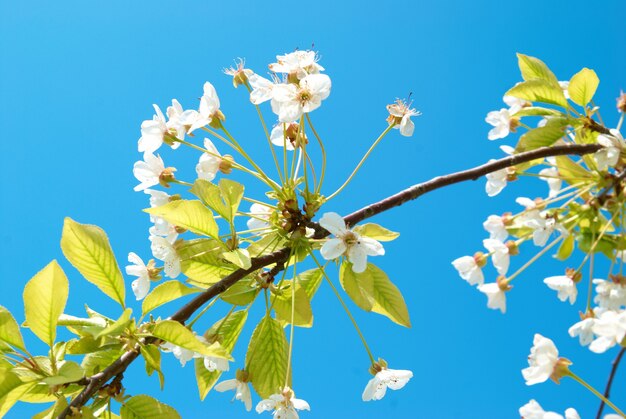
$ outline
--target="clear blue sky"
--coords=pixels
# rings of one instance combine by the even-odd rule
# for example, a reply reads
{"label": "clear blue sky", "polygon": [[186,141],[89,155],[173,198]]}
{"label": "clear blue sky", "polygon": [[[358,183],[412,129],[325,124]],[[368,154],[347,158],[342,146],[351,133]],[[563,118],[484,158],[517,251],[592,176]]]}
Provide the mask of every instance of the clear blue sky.
{"label": "clear blue sky", "polygon": [[[145,195],[133,192],[132,164],[141,156],[135,151],[141,121],[152,116],[151,103],[165,107],[173,97],[191,108],[207,79],[216,86],[231,127],[253,154],[269,164],[256,118],[243,90],[233,90],[230,79],[220,72],[237,57],[245,57],[249,66],[260,71],[279,53],[315,46],[333,82],[332,96],[312,116],[326,140],[329,154],[328,193],[341,183],[378,133],[385,128],[386,104],[413,91],[414,104],[422,113],[412,139],[390,135],[349,188],[328,208],[344,214],[419,181],[479,164],[501,154],[497,147],[513,141],[488,142],[485,113],[501,107],[501,94],[519,79],[515,51],[543,58],[562,80],[586,66],[596,70],[601,79],[597,101],[608,124],[616,124],[615,98],[626,85],[626,57],[624,53],[626,5],[621,1],[590,2],[500,1],[293,2],[172,2],[0,1],[0,123],[4,130],[0,163],[2,174],[0,253],[1,303],[23,320],[21,293],[26,281],[53,258],[58,258],[70,277],[71,293],[67,312],[81,316],[86,299],[96,309],[116,317],[120,310],[81,278],[60,253],[59,243],[63,216],[104,227],[121,262],[130,250],[149,258],[148,217],[140,211],[148,203]],[[486,308],[484,296],[458,278],[449,261],[478,249],[485,235],[481,225],[487,215],[515,209],[514,196],[543,194],[546,187],[527,180],[517,182],[496,198],[486,198],[483,180],[439,191],[378,217],[376,221],[403,234],[377,262],[404,292],[414,328],[404,329],[375,314],[366,314],[351,305],[375,352],[394,367],[412,369],[416,375],[403,391],[389,393],[382,401],[363,403],[359,398],[368,378],[368,360],[353,330],[328,288],[323,286],[313,302],[315,328],[296,332],[294,387],[298,396],[307,400],[313,409],[301,417],[343,417],[490,418],[517,417],[517,408],[534,397],[547,409],[561,411],[573,404],[585,418],[594,413],[598,400],[572,382],[525,387],[521,374],[535,331],[553,338],[563,355],[573,360],[575,372],[602,388],[614,350],[603,356],[593,355],[566,334],[582,306],[563,305],[541,282],[545,276],[561,273],[563,266],[547,258],[527,271],[509,295],[509,311],[505,316]],[[160,394],[155,376],[147,379],[138,361],[124,379],[129,394],[149,393],[176,407],[184,417],[250,417],[239,403],[230,405],[230,395],[211,393],[203,403],[199,402],[191,364],[182,370],[172,356],[165,356],[166,390]],[[188,150],[164,154],[167,163],[178,166],[181,179],[193,180],[196,155]],[[626,405],[626,366],[613,387],[617,402]],[[39,406],[21,405],[7,416],[19,419],[33,414]],[[234,356],[241,361],[253,323],[249,322]],[[513,263],[514,268],[534,254],[530,246]],[[262,190],[249,188],[251,196],[261,198]]]}

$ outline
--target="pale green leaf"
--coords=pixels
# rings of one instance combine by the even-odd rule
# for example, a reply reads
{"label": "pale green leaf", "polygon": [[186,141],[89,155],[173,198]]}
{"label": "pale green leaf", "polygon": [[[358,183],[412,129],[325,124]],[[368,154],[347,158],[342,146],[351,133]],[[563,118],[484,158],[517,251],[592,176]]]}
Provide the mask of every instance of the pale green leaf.
{"label": "pale green leaf", "polygon": [[560,260],[567,260],[572,253],[574,249],[575,241],[574,235],[570,234],[564,239],[559,248],[556,257]]}
{"label": "pale green leaf", "polygon": [[246,249],[239,248],[228,252],[224,252],[222,255],[223,258],[237,266],[243,269],[249,269],[251,266],[251,260],[250,255]]}
{"label": "pale green leaf", "polygon": [[298,282],[300,286],[304,289],[310,301],[312,300],[320,285],[323,279],[323,272],[320,268],[315,268],[310,270],[297,274]]}
{"label": "pale green leaf", "polygon": [[53,346],[56,336],[56,327],[59,316],[63,313],[69,292],[69,283],[66,276],[59,264],[54,260],[38,273],[26,284],[23,294],[26,321],[29,327],[35,335],[50,346]]}
{"label": "pale green leaf", "polygon": [[86,376],[90,376],[103,370],[110,365],[122,355],[124,351],[120,345],[115,345],[102,350],[85,355],[81,363],[81,366],[84,370]]}
{"label": "pale green leaf", "polygon": [[558,79],[548,67],[545,63],[537,58],[518,53],[517,55],[518,59],[518,63],[523,80],[541,79],[553,84],[558,85]]}
{"label": "pale green leaf", "polygon": [[233,285],[220,295],[220,298],[224,301],[234,305],[242,306],[246,306],[254,300],[258,293],[259,288],[256,280],[250,278],[248,279],[244,278]]}
{"label": "pale green leaf", "polygon": [[592,174],[586,170],[580,165],[575,162],[570,158],[566,156],[556,156],[556,160],[558,172],[561,178],[570,184],[575,184],[580,183],[581,180],[588,180],[593,178],[593,174]]}
{"label": "pale green leaf", "polygon": [[23,383],[12,371],[4,369],[0,369],[0,418],[4,416],[13,406],[28,390],[35,385],[32,383]]}
{"label": "pale green leaf", "polygon": [[146,395],[137,395],[127,400],[122,406],[120,412],[121,419],[180,419],[181,417],[174,408]]}
{"label": "pale green leaf", "polygon": [[9,311],[4,307],[0,306],[0,341],[18,349],[25,350],[24,342],[18,324]]}
{"label": "pale green leaf", "polygon": [[158,375],[161,391],[164,387],[164,376],[161,370],[161,352],[157,346],[152,344],[141,346],[140,350],[143,357],[145,361],[146,374],[150,377],[155,370]]}
{"label": "pale green leaf", "polygon": [[514,113],[514,117],[535,116],[563,116],[563,113],[553,109],[538,107],[528,106],[530,107],[525,107],[521,109]]}
{"label": "pale green leaf", "polygon": [[84,371],[80,365],[75,362],[71,361],[63,361],[60,365],[58,370],[56,374],[50,377],[47,377],[41,381],[49,385],[58,385],[77,381],[84,377]]}
{"label": "pale green leaf", "polygon": [[116,301],[123,307],[125,306],[125,295],[124,280],[106,234],[100,227],[78,223],[68,217],[64,224],[61,242],[61,247],[65,256],[76,269],[84,276],[86,280],[97,286],[101,291]]}
{"label": "pale green leaf", "polygon": [[584,67],[582,70],[573,76],[570,80],[568,88],[568,92],[571,100],[581,106],[586,106],[592,99],[596,91],[599,84],[599,79],[595,71]]}
{"label": "pale green leaf", "polygon": [[132,313],[132,309],[126,308],[122,314],[119,319],[109,325],[100,332],[95,338],[99,338],[105,336],[119,336],[126,328],[131,322],[130,317]]}
{"label": "pale green leaf", "polygon": [[180,323],[172,320],[165,320],[156,324],[152,331],[152,335],[160,339],[196,353],[206,356],[210,356],[232,360],[229,354],[218,344],[213,344],[209,346],[202,342],[188,329]]}
{"label": "pale green leaf", "polygon": [[[263,398],[267,398],[272,394],[278,393],[284,387],[287,370],[288,345],[283,328],[278,321],[270,317],[265,317],[256,327],[251,338],[246,357],[246,363],[252,384],[257,393]],[[291,378],[287,384],[290,385]]]}
{"label": "pale green leaf", "polygon": [[554,143],[565,135],[565,130],[568,124],[567,119],[563,118],[550,118],[544,126],[531,129],[521,136],[516,147],[515,152],[521,152],[530,151],[539,148],[553,145]]}
{"label": "pale green leaf", "polygon": [[560,87],[542,79],[533,79],[518,84],[504,94],[533,102],[538,102],[552,104],[564,107],[567,107],[567,101],[561,88]]}
{"label": "pale green leaf", "polygon": [[199,201],[195,200],[176,200],[159,207],[145,209],[144,211],[155,216],[161,217],[171,224],[191,231],[197,234],[218,239],[218,227],[214,219],[213,213]]}
{"label": "pale green leaf", "polygon": [[399,237],[400,233],[394,232],[387,229],[377,224],[371,223],[360,225],[355,227],[354,231],[361,235],[369,237],[378,241],[391,241]]}
{"label": "pale green leaf", "polygon": [[372,311],[384,315],[396,323],[407,327],[411,326],[407,307],[401,293],[398,289],[381,269],[368,262],[367,269],[362,273],[353,273],[352,266],[349,262],[343,262],[340,271],[340,280],[345,290],[357,305],[367,311]]}
{"label": "pale green leaf", "polygon": [[[233,349],[247,319],[247,311],[241,310],[233,313],[215,323],[205,334],[205,336],[209,342],[219,342],[223,348],[230,353]],[[194,363],[195,369],[195,373],[200,397],[202,401],[223,373],[218,370],[211,372],[205,368],[203,359],[197,358]]]}
{"label": "pale green leaf", "polygon": [[[296,284],[295,289],[292,286],[292,281],[283,281],[281,289],[272,293],[272,300],[273,308],[276,313],[276,319],[286,324],[291,324],[293,319],[293,325],[303,327],[312,327],[313,323],[313,315],[309,299],[305,290],[300,284]],[[295,300],[293,297],[295,294]]]}
{"label": "pale green leaf", "polygon": [[175,300],[184,296],[200,292],[200,289],[188,287],[179,281],[171,280],[172,281],[167,281],[154,288],[145,298],[142,303],[142,316],[167,303]]}
{"label": "pale green leaf", "polygon": [[230,222],[233,220],[244,193],[244,189],[243,185],[228,179],[220,179],[219,186],[202,179],[197,179],[190,191],[192,193],[202,200],[203,203],[220,215],[226,220]]}
{"label": "pale green leaf", "polygon": [[237,268],[222,258],[223,249],[214,239],[197,239],[184,242],[177,247],[177,251],[181,259],[181,269],[184,274],[195,282],[201,284],[205,288],[217,282],[234,271]]}

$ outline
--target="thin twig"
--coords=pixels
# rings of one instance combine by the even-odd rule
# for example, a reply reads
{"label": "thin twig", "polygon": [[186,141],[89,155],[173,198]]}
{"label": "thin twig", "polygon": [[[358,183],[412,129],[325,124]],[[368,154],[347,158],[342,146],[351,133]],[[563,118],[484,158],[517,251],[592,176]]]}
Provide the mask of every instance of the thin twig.
{"label": "thin twig", "polygon": [[[611,370],[606,386],[604,393],[604,397],[609,400],[610,391],[617,369],[626,349],[626,348],[621,348],[621,349],[616,357],[612,362],[612,366]],[[602,399],[596,415],[596,419],[600,419],[605,405],[605,403]]]}
{"label": "thin twig", "polygon": [[[343,218],[348,225],[353,225],[363,220],[415,199],[431,191],[447,186],[469,180],[474,180],[493,172],[540,158],[563,155],[582,155],[594,153],[603,147],[598,144],[568,144],[550,147],[545,147],[503,158],[471,169],[437,177],[425,182],[415,185],[396,194],[354,212]],[[249,274],[268,265],[285,263],[289,256],[290,248],[284,248],[270,254],[252,259],[250,269],[238,269],[213,285],[190,301],[169,318],[183,323],[189,319],[191,315],[211,299],[222,293]],[[89,383],[81,393],[73,399],[70,405],[59,415],[60,419],[66,418],[68,414],[86,404],[93,395],[112,378],[121,373],[139,356],[139,345],[128,351],[101,372],[87,379]],[[313,222],[312,226],[316,228],[315,238],[320,239],[326,237],[329,233]],[[156,338],[146,338],[143,343],[146,344],[155,342]],[[279,269],[274,269],[273,274],[277,273]]]}

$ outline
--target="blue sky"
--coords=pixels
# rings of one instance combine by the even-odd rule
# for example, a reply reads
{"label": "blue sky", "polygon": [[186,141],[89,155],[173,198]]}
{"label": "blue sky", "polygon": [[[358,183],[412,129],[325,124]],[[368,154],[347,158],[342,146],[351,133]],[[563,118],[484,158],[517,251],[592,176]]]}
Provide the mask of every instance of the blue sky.
{"label": "blue sky", "polygon": [[[389,135],[358,177],[328,209],[344,214],[422,180],[476,165],[501,155],[497,146],[515,141],[487,142],[486,112],[502,107],[501,95],[519,79],[515,51],[541,57],[561,79],[567,79],[584,66],[595,69],[602,80],[596,100],[608,125],[616,124],[615,97],[626,87],[623,25],[626,7],[622,1],[607,1],[592,6],[588,2],[400,1],[391,3],[320,1],[307,3],[209,2],[120,1],[0,2],[0,124],[5,128],[0,163],[2,174],[0,249],[1,303],[23,320],[21,293],[25,282],[53,258],[59,259],[71,279],[69,314],[81,315],[83,303],[116,317],[120,310],[81,278],[63,257],[59,245],[63,216],[104,227],[122,264],[130,250],[149,258],[148,217],[140,211],[148,204],[145,194],[133,192],[132,164],[141,157],[135,149],[141,121],[152,116],[152,102],[165,107],[173,97],[192,108],[206,80],[216,85],[230,128],[263,164],[271,164],[253,109],[242,89],[235,90],[221,70],[239,56],[260,73],[276,54],[315,46],[334,85],[330,98],[311,116],[326,140],[329,159],[327,194],[340,185],[385,125],[385,105],[412,92],[415,106],[422,111],[412,139]],[[535,397],[546,409],[561,411],[573,404],[585,418],[594,415],[598,400],[573,382],[525,387],[521,374],[535,331],[553,338],[563,355],[574,361],[573,369],[595,386],[603,387],[614,351],[602,356],[593,355],[567,335],[567,327],[576,321],[584,302],[572,307],[559,302],[541,279],[562,272],[563,266],[547,257],[526,272],[509,295],[509,312],[505,315],[486,309],[484,297],[458,278],[449,261],[478,249],[485,235],[481,225],[487,215],[516,209],[515,196],[539,196],[546,185],[522,179],[494,199],[484,195],[484,179],[438,191],[376,218],[376,222],[403,234],[387,246],[387,255],[375,261],[404,292],[414,326],[408,330],[351,306],[376,355],[386,358],[391,367],[412,369],[415,376],[403,391],[389,393],[381,402],[362,403],[359,398],[368,378],[368,360],[350,324],[328,288],[323,286],[314,300],[315,328],[296,331],[294,385],[298,396],[309,401],[313,411],[301,417],[353,417],[484,418],[516,417],[518,407]],[[198,399],[191,365],[181,370],[172,356],[165,356],[166,390],[161,394],[155,377],[146,378],[138,361],[124,379],[129,394],[149,393],[176,407],[184,417],[248,417],[240,404],[229,404],[230,396],[212,393],[201,403]],[[193,180],[196,155],[189,150],[163,153],[166,163],[177,166],[182,179]],[[234,355],[241,360],[258,311],[254,310]],[[626,405],[624,374],[620,374],[613,389],[617,402]],[[7,416],[18,419],[35,413],[40,406],[20,405]],[[514,269],[535,253],[527,246],[513,262]],[[205,328],[226,312],[222,311],[202,320]],[[251,197],[261,198],[264,190],[250,186],[247,190]],[[34,350],[44,350],[30,336]]]}

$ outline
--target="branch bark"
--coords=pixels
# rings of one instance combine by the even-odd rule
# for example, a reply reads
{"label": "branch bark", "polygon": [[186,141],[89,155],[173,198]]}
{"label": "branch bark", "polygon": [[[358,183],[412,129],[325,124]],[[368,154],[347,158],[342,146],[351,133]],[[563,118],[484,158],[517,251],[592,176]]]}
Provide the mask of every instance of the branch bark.
{"label": "branch bark", "polygon": [[[348,215],[344,218],[347,225],[353,225],[368,218],[415,199],[431,191],[454,184],[470,180],[474,180],[493,172],[537,159],[553,156],[568,155],[583,155],[593,153],[603,148],[598,144],[567,144],[550,147],[545,147],[507,157],[466,170],[434,178],[428,181],[417,184],[389,197],[365,207]],[[284,248],[273,253],[260,257],[252,259],[252,267],[246,270],[240,269],[225,277],[191,300],[169,318],[183,323],[189,319],[191,315],[206,303],[226,290],[249,274],[268,265],[285,263],[289,256],[290,248]],[[87,379],[88,383],[84,390],[72,400],[71,404],[60,414],[59,418],[66,418],[68,414],[86,404],[91,397],[110,380],[117,375],[124,372],[129,365],[139,356],[139,346],[124,354],[103,371]],[[325,238],[329,233],[318,226],[315,238]],[[148,338],[145,343],[151,343],[157,340]]]}

